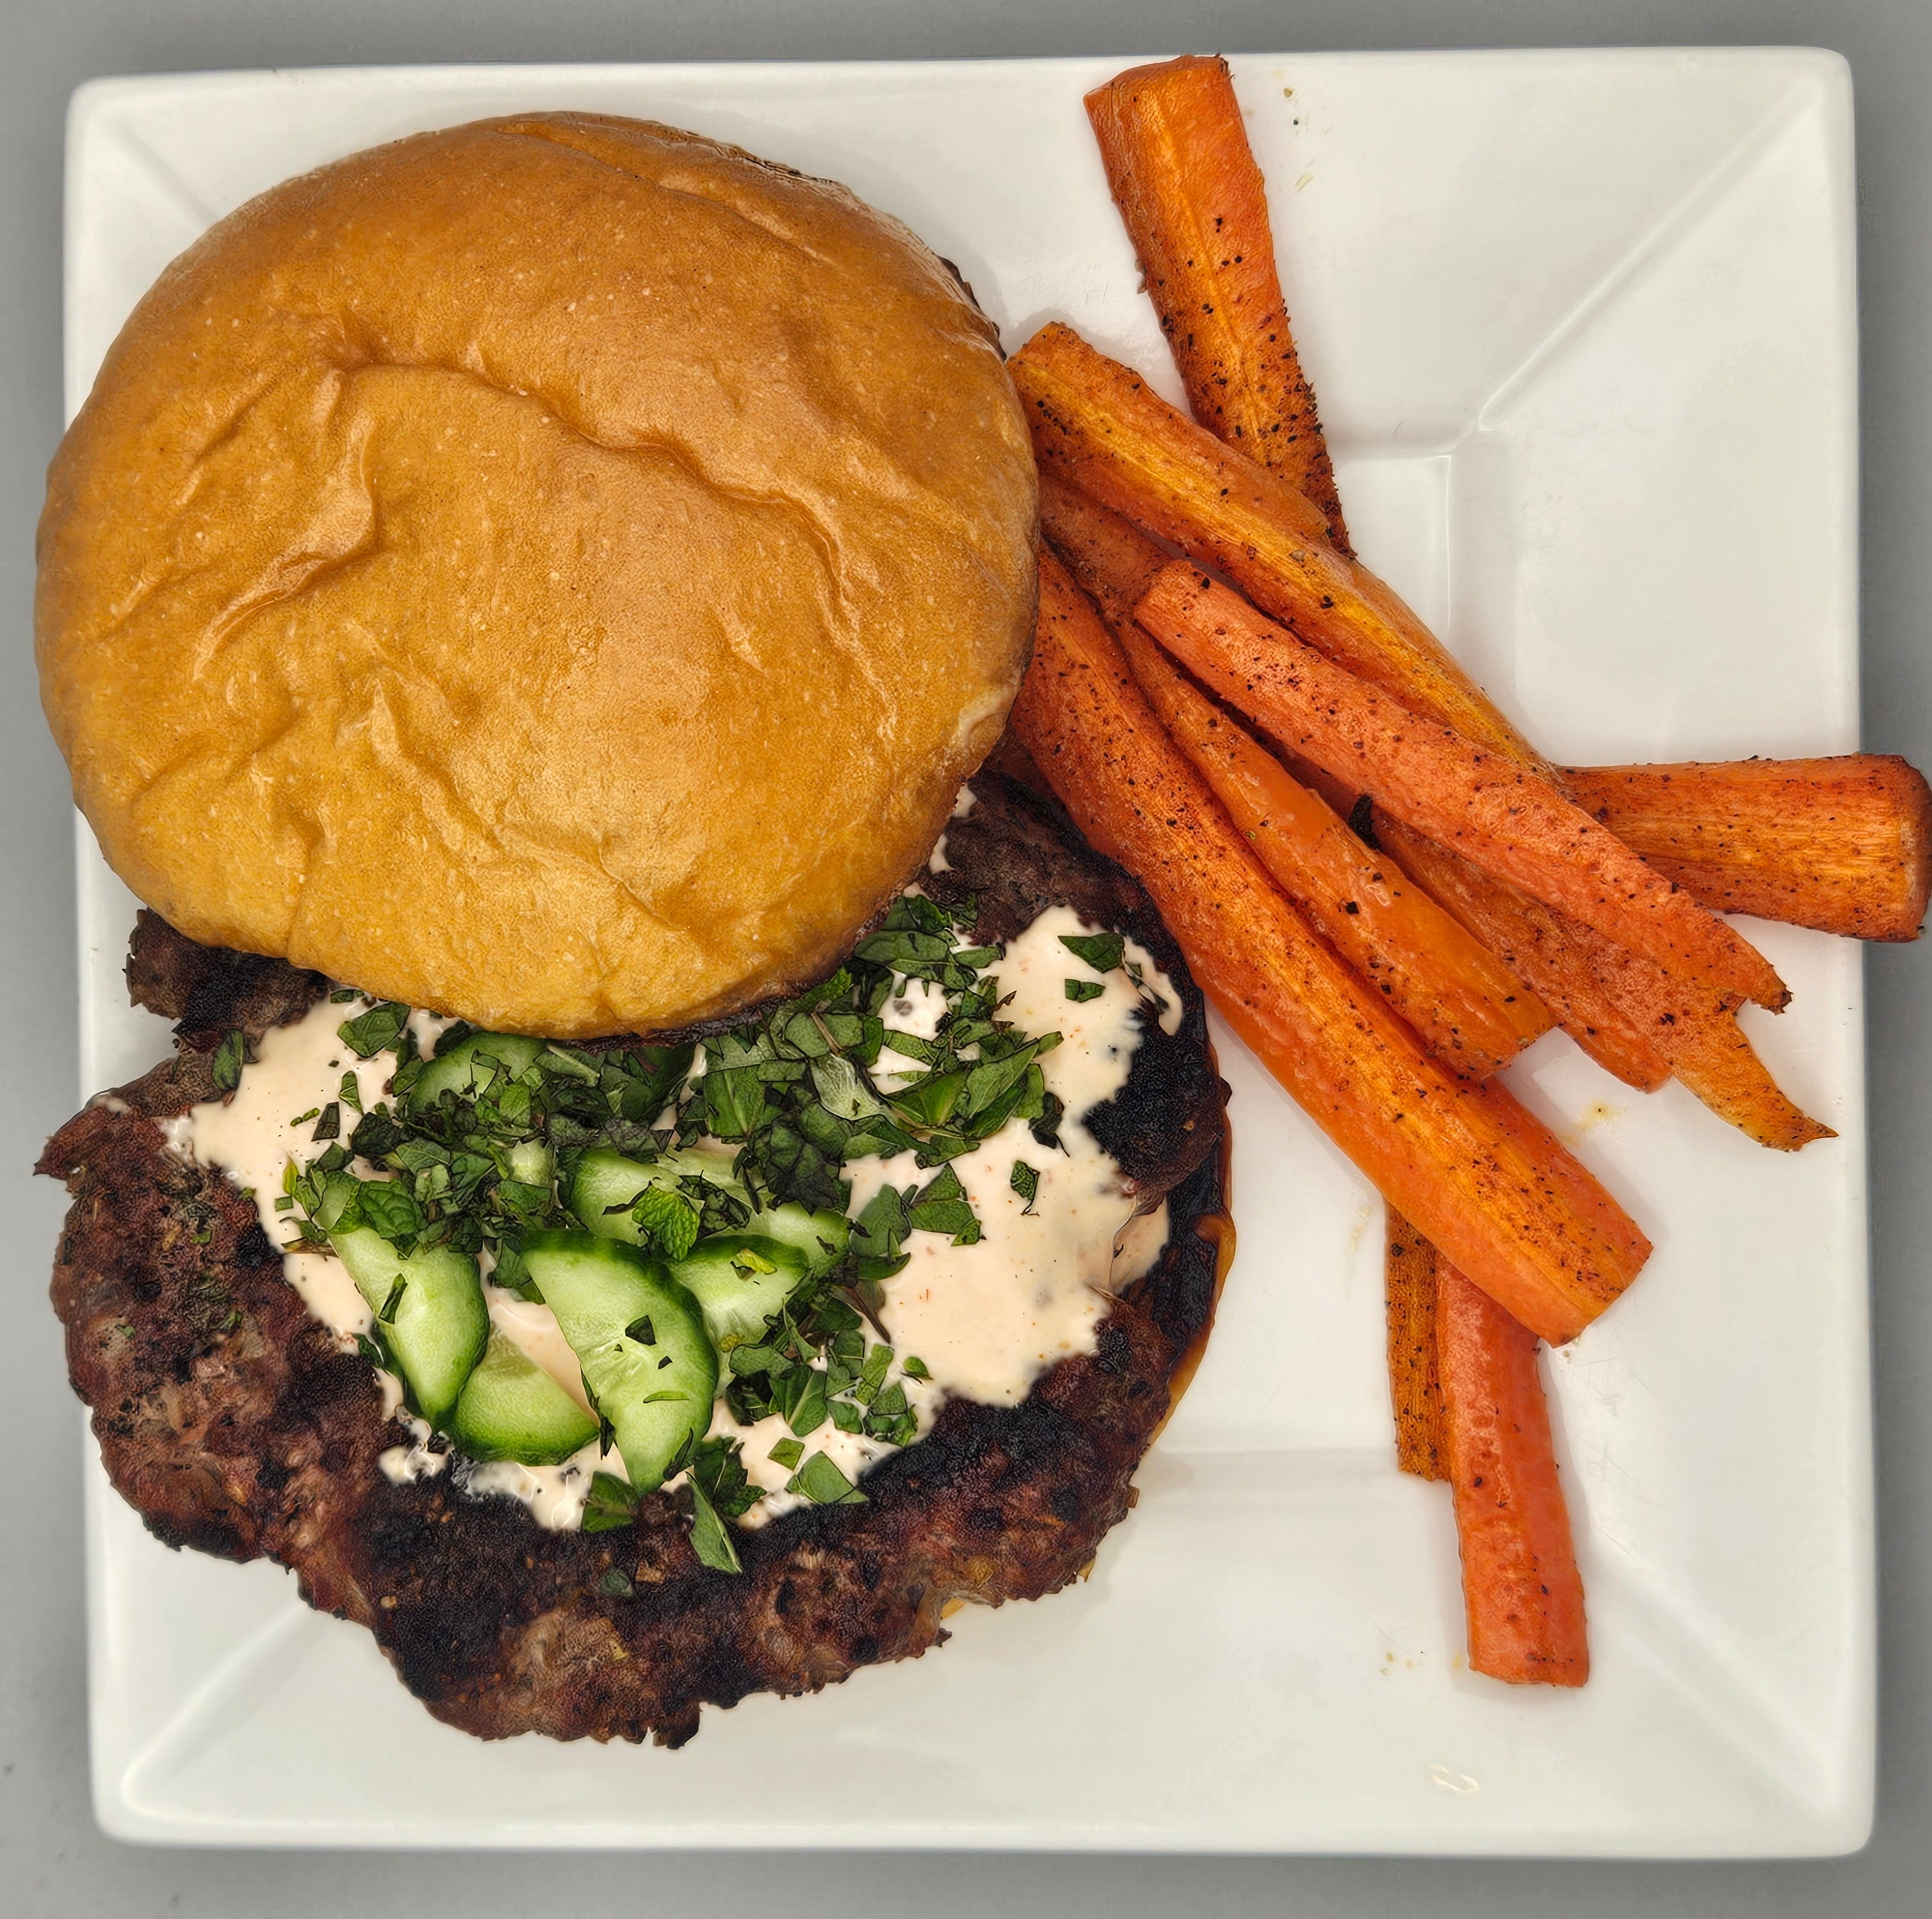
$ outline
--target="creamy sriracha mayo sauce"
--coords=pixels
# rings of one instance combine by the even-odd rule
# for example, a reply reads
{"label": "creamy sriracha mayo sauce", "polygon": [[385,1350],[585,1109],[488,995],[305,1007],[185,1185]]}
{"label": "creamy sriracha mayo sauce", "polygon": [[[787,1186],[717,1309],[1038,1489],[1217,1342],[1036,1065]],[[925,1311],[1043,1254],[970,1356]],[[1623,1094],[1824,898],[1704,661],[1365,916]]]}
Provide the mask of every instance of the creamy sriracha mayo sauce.
{"label": "creamy sriracha mayo sauce", "polygon": [[[1064,1103],[1059,1152],[1040,1146],[1020,1119],[950,1163],[982,1228],[976,1244],[955,1247],[942,1235],[915,1231],[903,1244],[909,1263],[885,1285],[881,1320],[898,1359],[916,1355],[932,1377],[923,1381],[892,1368],[924,1435],[948,1395],[995,1405],[1018,1404],[1042,1373],[1063,1359],[1091,1351],[1114,1293],[1151,1268],[1167,1238],[1167,1207],[1137,1217],[1119,1167],[1081,1122],[1124,1086],[1145,1017],[1172,1035],[1181,1020],[1180,997],[1144,948],[1125,942],[1139,986],[1120,967],[1100,977],[1061,943],[1061,935],[1096,931],[1065,906],[1040,914],[988,969],[1006,1003],[998,1016],[1029,1035],[1059,1032],[1062,1043],[1038,1058],[1047,1087]],[[165,1127],[175,1152],[225,1173],[254,1197],[262,1228],[278,1245],[287,1237],[287,1215],[275,1208],[290,1161],[304,1165],[322,1150],[311,1138],[316,1110],[338,1098],[344,1073],[352,1073],[365,1110],[385,1098],[390,1056],[360,1061],[340,1038],[338,1028],[370,1004],[322,1000],[299,1021],[266,1033],[230,1099],[201,1104]],[[561,1466],[462,1462],[470,1490],[515,1497],[546,1527],[578,1526],[593,1476],[606,1464],[595,1440]],[[490,1321],[580,1404],[586,1404],[580,1366],[548,1308],[488,1282],[488,1253],[482,1259]],[[373,1332],[372,1313],[338,1259],[312,1250],[284,1250],[284,1272],[312,1314],[346,1343]],[[757,1527],[805,1500],[783,1490],[793,1470],[770,1457],[772,1446],[793,1437],[779,1415],[741,1426],[719,1399],[710,1431],[740,1440],[745,1472],[767,1494],[738,1524]],[[429,1430],[401,1411],[400,1383],[383,1373],[386,1410],[401,1418],[412,1438],[382,1455],[392,1479],[412,1479],[441,1470],[448,1456],[428,1449]],[[931,1038],[946,1008],[940,989],[914,979],[880,1010],[887,1029]],[[933,1176],[909,1155],[848,1164],[854,1216],[887,1183],[905,1190]],[[891,1444],[826,1423],[806,1438],[854,1482]],[[872,1077],[888,1092],[923,1069],[888,1043]],[[1038,1185],[1030,1206],[1012,1186],[1012,1170],[1021,1161],[1035,1170]],[[410,1023],[425,1050],[445,1023],[418,1013]],[[1079,1002],[1065,996],[1068,979],[1102,984],[1098,996]],[[954,817],[970,809],[969,788]]]}
{"label": "creamy sriracha mayo sauce", "polygon": [[[1094,931],[1070,908],[1056,907],[1039,916],[988,972],[998,980],[1002,1017],[1029,1035],[1059,1031],[1062,1044],[1039,1057],[1047,1087],[1065,1104],[1059,1152],[1038,1145],[1024,1122],[1015,1121],[951,1164],[982,1228],[976,1245],[958,1248],[936,1233],[913,1233],[903,1245],[910,1263],[886,1285],[882,1318],[896,1351],[918,1356],[940,1389],[984,1404],[1012,1405],[1023,1399],[1040,1373],[1065,1356],[1090,1352],[1116,1285],[1115,1244],[1135,1210],[1118,1166],[1080,1121],[1124,1086],[1139,1037],[1142,992],[1120,968],[1106,974],[1099,997],[1080,1003],[1066,998],[1064,982],[1097,977],[1061,943],[1061,935]],[[849,1164],[855,1215],[887,1183],[902,1189],[930,1178],[909,1154]],[[908,999],[886,1002],[886,1026],[929,1037],[944,1005],[943,996],[914,981]],[[1178,1030],[1180,998],[1144,950],[1128,941],[1126,957],[1140,968],[1146,990],[1165,1004],[1160,1017],[1164,1031]],[[1033,1167],[1038,1185],[1030,1206],[1012,1186],[1016,1161]]]}

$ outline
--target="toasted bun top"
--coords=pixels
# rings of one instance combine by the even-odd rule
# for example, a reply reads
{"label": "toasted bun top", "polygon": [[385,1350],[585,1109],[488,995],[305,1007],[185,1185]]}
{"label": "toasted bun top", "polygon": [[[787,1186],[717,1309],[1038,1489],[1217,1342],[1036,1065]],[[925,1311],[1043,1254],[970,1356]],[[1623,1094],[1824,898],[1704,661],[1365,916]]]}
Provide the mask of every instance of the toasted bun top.
{"label": "toasted bun top", "polygon": [[669,1029],[724,1014],[823,974],[931,848],[959,785],[995,741],[1024,665],[1034,606],[1036,494],[1026,428],[988,321],[917,239],[844,191],[671,128],[594,116],[549,115],[475,124],[364,152],[274,189],[220,223],[166,271],[130,318],[54,461],[41,532],[37,635],[44,706],[107,859],[135,892],[196,940],[284,956],[372,992],[503,1029],[565,1035]]}

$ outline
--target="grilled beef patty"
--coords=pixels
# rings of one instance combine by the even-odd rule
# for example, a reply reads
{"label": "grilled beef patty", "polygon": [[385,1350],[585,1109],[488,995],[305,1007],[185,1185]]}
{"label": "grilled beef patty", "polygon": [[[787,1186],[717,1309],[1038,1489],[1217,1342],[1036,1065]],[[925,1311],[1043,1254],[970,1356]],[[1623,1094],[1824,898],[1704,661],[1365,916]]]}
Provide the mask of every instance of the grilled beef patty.
{"label": "grilled beef patty", "polygon": [[212,1054],[228,1030],[261,1032],[302,1016],[326,983],[284,963],[198,946],[145,911],[134,934],[128,977],[136,1002],[177,1022],[177,1053],[133,1084],[98,1098],[54,1136],[38,1166],[73,1192],[52,1284],[76,1391],[88,1403],[110,1477],[162,1541],[239,1560],[266,1555],[294,1569],[308,1603],[370,1627],[407,1686],[440,1719],[488,1738],[523,1732],[682,1743],[706,1703],[726,1707],[754,1691],[800,1694],[842,1679],[859,1665],[917,1655],[946,1636],[940,1621],[952,1601],[1040,1597],[1075,1578],[1132,1501],[1130,1479],[1169,1405],[1172,1384],[1210,1326],[1221,1269],[1222,1087],[1214,1071],[1201,998],[1174,943],[1137,884],[1090,849],[1052,803],[994,776],[981,775],[972,812],[948,827],[946,870],[922,881],[938,897],[977,899],[976,941],[1008,939],[1056,903],[1136,938],[1166,971],[1186,1002],[1178,1035],[1147,1027],[1123,1092],[1084,1119],[1148,1205],[1169,1197],[1171,1237],[1154,1269],[1114,1305],[1091,1354],[1056,1365],[1016,1408],[949,1401],[928,1437],[867,1472],[865,1504],[802,1508],[736,1536],[743,1572],[722,1575],[698,1563],[676,1491],[644,1500],[632,1527],[596,1533],[546,1531],[513,1499],[470,1496],[452,1475],[393,1485],[377,1457],[400,1440],[370,1364],[309,1315],[244,1197],[225,1177],[176,1158],[156,1123],[215,1096]]}

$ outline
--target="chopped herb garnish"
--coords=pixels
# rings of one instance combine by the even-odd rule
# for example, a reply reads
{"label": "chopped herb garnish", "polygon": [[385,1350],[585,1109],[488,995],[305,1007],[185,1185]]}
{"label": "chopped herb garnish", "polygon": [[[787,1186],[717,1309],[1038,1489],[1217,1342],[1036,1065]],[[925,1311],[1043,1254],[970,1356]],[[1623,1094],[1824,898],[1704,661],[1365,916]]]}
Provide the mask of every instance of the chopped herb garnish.
{"label": "chopped herb garnish", "polygon": [[740,1517],[764,1496],[760,1489],[751,1483],[742,1465],[741,1444],[737,1440],[720,1435],[701,1440],[693,1445],[687,1463],[690,1482],[720,1514],[730,1519]]}
{"label": "chopped herb garnish", "polygon": [[1023,1216],[1031,1214],[1037,1194],[1039,1176],[1037,1170],[1024,1161],[1016,1160],[1013,1162],[1010,1176],[1010,1188],[1024,1200]]}
{"label": "chopped herb garnish", "polygon": [[956,1246],[976,1244],[981,1236],[980,1223],[974,1212],[956,1170],[950,1165],[913,1197],[907,1212],[912,1228],[948,1235]]}
{"label": "chopped herb garnish", "polygon": [[[831,978],[756,1018],[688,1046],[542,1044],[449,1023],[430,1049],[419,1044],[404,1005],[334,996],[356,1014],[338,1028],[343,1046],[385,1075],[381,1097],[365,1101],[356,1071],[342,1073],[338,1095],[293,1124],[313,1127],[314,1158],[290,1168],[282,1191],[294,1244],[326,1249],[331,1233],[368,1228],[408,1259],[420,1248],[444,1246],[484,1262],[496,1287],[541,1301],[520,1249],[532,1232],[580,1227],[570,1203],[586,1152],[614,1152],[646,1172],[602,1224],[674,1265],[712,1235],[744,1234],[730,1263],[746,1281],[770,1284],[791,1257],[760,1245],[769,1210],[790,1205],[840,1216],[803,1281],[770,1287],[776,1306],[763,1326],[740,1326],[718,1340],[724,1401],[740,1425],[775,1418],[786,1430],[770,1453],[794,1491],[821,1504],[864,1497],[812,1437],[833,1430],[904,1446],[919,1436],[905,1383],[932,1377],[916,1358],[898,1376],[882,1320],[887,1287],[921,1233],[969,1246],[983,1227],[955,1162],[1012,1125],[1042,1148],[1058,1149],[1065,1108],[1047,1088],[1041,1062],[1061,1035],[1018,1030],[997,976],[1000,946],[969,944],[977,908],[911,893],[893,902],[880,926]],[[693,1547],[706,1566],[737,1570],[730,1526],[763,1496],[745,1471],[737,1440],[722,1435],[691,1445],[670,1468],[690,1486]],[[593,1479],[583,1523],[592,1532],[630,1524],[637,1498],[613,1472]],[[876,1188],[854,1218],[850,1204],[856,1162],[904,1158],[922,1170]],[[1123,937],[1106,932],[1067,937],[1066,948],[1097,973],[1125,963]],[[626,1329],[663,1371],[671,1362],[648,1315]],[[1010,1182],[1030,1211],[1038,1194],[1038,1169],[1013,1158]],[[434,1098],[418,1094],[424,1072],[462,1047],[460,1072],[437,1074]],[[1103,992],[1097,981],[1072,979],[1064,990],[1075,1004]],[[238,1081],[247,1055],[238,1033],[225,1041]],[[591,1400],[607,1453],[615,1444],[609,1418]],[[383,1304],[386,1325],[404,1302],[400,1280]],[[668,1388],[636,1393],[641,1404],[685,1396]],[[382,1326],[367,1353],[384,1364]]]}
{"label": "chopped herb garnish", "polygon": [[214,1055],[212,1072],[215,1088],[224,1093],[231,1093],[238,1086],[246,1058],[246,1037],[238,1030],[231,1030],[223,1037]]}
{"label": "chopped herb garnish", "polygon": [[338,1029],[339,1036],[359,1057],[367,1059],[395,1047],[406,1030],[410,1008],[398,1002],[384,1002],[354,1019],[343,1023]]}
{"label": "chopped herb garnish", "polygon": [[864,1503],[865,1497],[833,1461],[822,1452],[814,1452],[788,1482],[786,1491],[802,1494],[814,1503],[822,1505]]}
{"label": "chopped herb garnish", "polygon": [[634,1586],[632,1580],[620,1569],[614,1566],[606,1569],[599,1577],[598,1590],[607,1596],[630,1597],[634,1595]]}
{"label": "chopped herb garnish", "polygon": [[694,1476],[688,1483],[692,1503],[691,1537],[693,1550],[701,1563],[713,1569],[728,1574],[739,1574],[742,1567],[728,1529]]}
{"label": "chopped herb garnish", "polygon": [[1124,957],[1124,939],[1121,935],[1112,932],[1091,935],[1060,935],[1060,942],[1096,972],[1104,974],[1122,966]]}
{"label": "chopped herb garnish", "polygon": [[906,1376],[920,1380],[930,1380],[932,1375],[922,1360],[914,1356],[908,1356],[902,1361],[902,1369]]}
{"label": "chopped herb garnish", "polygon": [[613,1475],[600,1472],[595,1474],[584,1507],[583,1529],[587,1532],[596,1532],[630,1526],[634,1516],[636,1497],[626,1481]]}
{"label": "chopped herb garnish", "polygon": [[639,1227],[644,1243],[655,1247],[670,1260],[682,1260],[688,1254],[699,1236],[701,1210],[687,1195],[674,1188],[646,1187],[632,1208],[632,1215]]}
{"label": "chopped herb garnish", "polygon": [[394,1245],[414,1241],[426,1224],[424,1215],[408,1186],[399,1181],[370,1181],[360,1183],[356,1188],[353,1203],[357,1223],[371,1228]]}

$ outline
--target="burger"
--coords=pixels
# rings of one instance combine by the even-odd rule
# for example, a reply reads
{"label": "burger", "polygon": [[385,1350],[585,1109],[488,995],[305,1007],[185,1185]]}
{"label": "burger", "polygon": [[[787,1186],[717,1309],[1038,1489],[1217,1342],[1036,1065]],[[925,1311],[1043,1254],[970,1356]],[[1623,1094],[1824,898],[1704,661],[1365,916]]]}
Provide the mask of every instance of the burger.
{"label": "burger", "polygon": [[172,265],[132,316],[53,462],[42,527],[36,637],[46,712],[108,862],[145,902],[128,962],[134,1000],[176,1023],[175,1056],[77,1114],[40,1162],[74,1192],[52,1291],[111,1479],[166,1543],[291,1566],[310,1604],[370,1626],[413,1692],[466,1730],[682,1741],[705,1704],[808,1689],[934,1644],[955,1603],[1041,1596],[1078,1575],[1132,1500],[1130,1479],[1206,1332],[1222,1269],[1221,1103],[1198,992],[1147,897],[1029,785],[987,767],[1026,663],[1034,609],[1036,505],[1025,428],[990,324],[948,265],[848,191],[675,129],[597,116],[543,114],[456,128],[355,155],[244,206]]}

